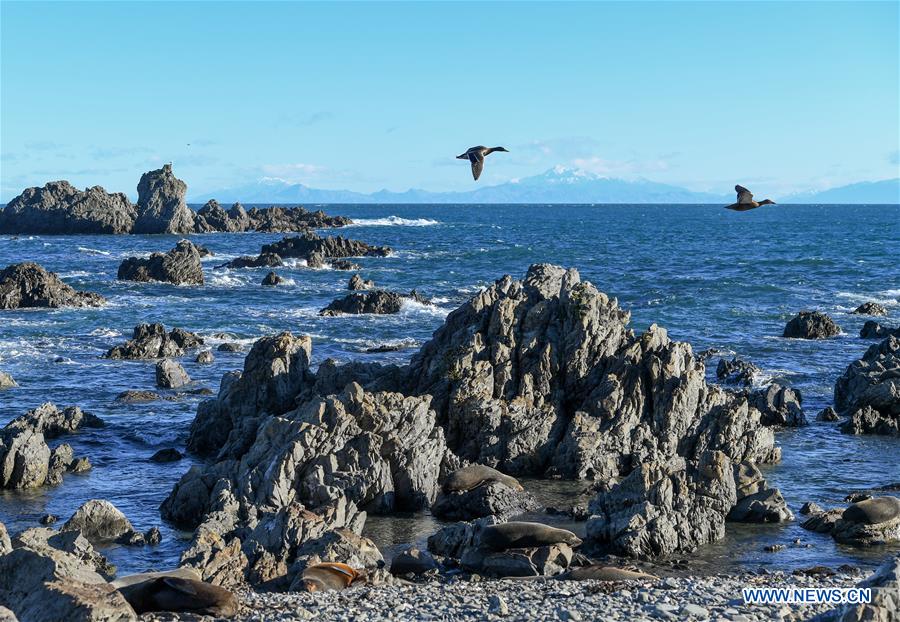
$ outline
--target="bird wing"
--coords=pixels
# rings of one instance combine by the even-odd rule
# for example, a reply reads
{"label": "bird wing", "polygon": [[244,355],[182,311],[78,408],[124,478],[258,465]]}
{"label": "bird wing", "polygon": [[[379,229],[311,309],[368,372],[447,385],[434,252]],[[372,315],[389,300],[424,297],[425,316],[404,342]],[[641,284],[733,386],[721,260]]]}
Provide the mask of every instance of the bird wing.
{"label": "bird wing", "polygon": [[471,163],[473,177],[476,182],[479,178],[483,169],[484,159],[484,155],[480,152],[474,152],[470,151],[468,155]]}
{"label": "bird wing", "polygon": [[740,185],[736,185],[735,190],[737,193],[737,203],[751,203],[753,199],[752,193],[747,189]]}

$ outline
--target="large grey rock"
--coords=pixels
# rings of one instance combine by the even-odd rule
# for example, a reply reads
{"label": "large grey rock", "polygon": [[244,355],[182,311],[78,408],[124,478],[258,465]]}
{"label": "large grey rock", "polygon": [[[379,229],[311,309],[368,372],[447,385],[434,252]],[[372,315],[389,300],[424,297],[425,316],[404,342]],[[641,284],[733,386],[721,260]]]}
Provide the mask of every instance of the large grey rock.
{"label": "large grey rock", "polygon": [[823,339],[839,335],[841,330],[828,315],[817,311],[813,312],[805,311],[801,311],[788,322],[783,332],[783,337],[788,338],[817,339]]}
{"label": "large grey rock", "polygon": [[273,206],[267,209],[253,208],[248,212],[251,230],[270,233],[280,233],[306,231],[306,230],[339,227],[353,224],[351,219],[340,216],[330,216],[319,210],[311,212],[301,207],[289,207]]}
{"label": "large grey rock", "polygon": [[188,208],[185,199],[187,185],[173,175],[171,164],[166,164],[162,168],[144,173],[138,184],[138,201],[136,207],[137,215],[131,232],[138,234],[188,234],[194,232],[194,212]]}
{"label": "large grey rock", "polygon": [[117,276],[118,280],[126,280],[142,282],[156,281],[172,283],[178,285],[202,285],[204,281],[200,254],[196,246],[188,240],[180,240],[174,248],[166,253],[153,253],[147,258],[129,257],[120,264]]}
{"label": "large grey rock", "polygon": [[769,488],[762,474],[754,464],[745,462],[733,466],[736,489],[736,504],[731,509],[726,517],[727,521],[753,523],[768,523],[789,521],[793,519],[793,515],[789,509],[783,497],[778,489]]}
{"label": "large grey rock", "polygon": [[587,538],[598,548],[629,557],[652,558],[679,552],[691,552],[701,545],[716,541],[724,536],[726,517],[737,501],[736,488],[731,463],[723,452],[707,452],[697,462],[687,462],[677,457],[666,463],[653,463],[642,465],[606,491],[598,494],[589,506],[592,515],[587,524]]}
{"label": "large grey rock", "polygon": [[92,499],[81,505],[67,522],[62,527],[62,531],[78,530],[91,542],[101,542],[115,540],[134,532],[134,528],[126,516],[111,503],[105,500]]}
{"label": "large grey rock", "polygon": [[240,203],[236,203],[227,211],[214,199],[207,202],[194,216],[194,228],[198,233],[219,232],[240,232],[247,231],[250,227],[250,218]]}
{"label": "large grey rock", "polygon": [[278,267],[284,265],[281,257],[274,253],[263,253],[256,257],[246,256],[242,256],[216,267],[223,268],[235,269],[244,268],[269,267]]}
{"label": "large grey rock", "polygon": [[53,181],[40,188],[36,187],[29,188],[9,202],[0,212],[0,233],[11,234],[121,234],[130,232],[136,216],[135,208],[123,193],[108,193],[99,185],[80,191],[66,181]]}
{"label": "large grey rock", "polygon": [[883,316],[887,315],[887,309],[882,305],[872,301],[868,301],[858,306],[852,313],[857,314],[877,316]]}
{"label": "large grey rock", "polygon": [[36,551],[45,551],[51,548],[68,553],[76,557],[93,570],[107,579],[111,579],[116,573],[116,567],[110,563],[106,558],[95,550],[90,542],[78,530],[58,532],[49,528],[42,527],[28,529],[17,535],[13,541],[13,548],[27,547]]}
{"label": "large grey rock", "polygon": [[354,274],[350,279],[348,283],[348,289],[356,291],[374,289],[375,285],[374,281],[370,280],[364,279],[358,274]]}
{"label": "large grey rock", "polygon": [[873,320],[867,320],[860,331],[860,338],[867,339],[883,339],[887,337],[892,336],[900,338],[900,327],[896,328],[891,328],[880,325],[879,323]]}
{"label": "large grey rock", "polygon": [[8,266],[0,271],[0,309],[79,307],[98,307],[105,304],[105,299],[99,294],[77,291],[65,283],[54,272],[49,272],[36,263],[27,262]]}
{"label": "large grey rock", "polygon": [[848,420],[841,425],[842,431],[855,434],[867,433],[900,436],[900,338],[890,336],[879,343],[871,345],[862,357],[850,365],[836,382],[834,391],[835,407],[838,411],[849,416]]}
{"label": "large grey rock", "polygon": [[133,329],[132,339],[109,350],[105,356],[114,359],[151,359],[184,356],[185,350],[196,348],[203,344],[204,340],[198,335],[179,328],[175,328],[167,333],[163,324],[140,324]]}
{"label": "large grey rock", "polygon": [[28,429],[43,434],[44,438],[51,439],[56,438],[64,434],[69,434],[83,428],[99,428],[104,426],[103,420],[93,414],[85,412],[76,406],[70,406],[61,410],[53,404],[48,402],[11,421],[5,426],[5,430],[23,430]]}
{"label": "large grey rock", "polygon": [[178,389],[188,384],[192,381],[189,376],[182,366],[178,363],[169,359],[163,359],[156,364],[155,372],[156,380],[156,386],[165,389]]}
{"label": "large grey rock", "polygon": [[326,307],[320,311],[318,315],[329,316],[336,316],[346,314],[389,314],[398,313],[402,306],[402,297],[396,293],[380,290],[367,292],[355,292],[333,301]]}

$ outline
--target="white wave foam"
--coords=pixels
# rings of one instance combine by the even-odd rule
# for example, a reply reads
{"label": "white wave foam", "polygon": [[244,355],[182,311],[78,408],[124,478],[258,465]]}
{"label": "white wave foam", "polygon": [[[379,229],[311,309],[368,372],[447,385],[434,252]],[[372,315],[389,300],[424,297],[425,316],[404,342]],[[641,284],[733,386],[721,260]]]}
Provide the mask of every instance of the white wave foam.
{"label": "white wave foam", "polygon": [[245,286],[250,282],[248,278],[231,272],[226,272],[222,273],[215,273],[210,276],[208,280],[208,284],[213,287],[228,288],[233,288]]}
{"label": "white wave foam", "polygon": [[427,315],[444,318],[448,315],[450,311],[446,309],[433,304],[426,304],[407,298],[402,299],[401,313]]}
{"label": "white wave foam", "polygon": [[294,268],[307,267],[308,265],[307,260],[299,258],[288,258],[283,260],[284,266],[290,268]]}
{"label": "white wave foam", "polygon": [[410,226],[417,227],[438,225],[442,223],[438,221],[424,218],[414,219],[407,219],[394,215],[383,218],[359,219],[354,219],[352,226]]}
{"label": "white wave foam", "polygon": [[106,337],[112,338],[113,337],[119,337],[123,335],[123,333],[115,329],[109,328],[99,328],[95,329],[89,333],[91,336]]}
{"label": "white wave foam", "polygon": [[84,247],[78,247],[77,250],[82,253],[94,255],[110,256],[111,254],[110,252],[101,250]]}
{"label": "white wave foam", "polygon": [[890,289],[877,292],[873,294],[865,294],[850,292],[837,292],[835,297],[843,298],[858,304],[871,301],[887,307],[900,306],[900,289]]}
{"label": "white wave foam", "polygon": [[75,271],[67,272],[59,274],[59,277],[64,279],[67,278],[77,278],[90,276],[90,273],[86,271],[79,271]]}

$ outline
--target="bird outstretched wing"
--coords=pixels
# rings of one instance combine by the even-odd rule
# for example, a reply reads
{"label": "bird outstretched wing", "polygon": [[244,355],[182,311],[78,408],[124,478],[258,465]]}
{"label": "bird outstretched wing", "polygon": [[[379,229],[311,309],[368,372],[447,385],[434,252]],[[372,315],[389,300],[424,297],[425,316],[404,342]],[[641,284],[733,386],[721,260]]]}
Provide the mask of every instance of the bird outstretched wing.
{"label": "bird outstretched wing", "polygon": [[752,193],[747,189],[740,185],[736,185],[735,190],[737,193],[737,203],[743,204],[747,204],[752,203],[753,197]]}
{"label": "bird outstretched wing", "polygon": [[482,172],[484,163],[484,155],[479,151],[475,151],[469,150],[468,155],[471,164],[472,172],[474,180],[478,180]]}

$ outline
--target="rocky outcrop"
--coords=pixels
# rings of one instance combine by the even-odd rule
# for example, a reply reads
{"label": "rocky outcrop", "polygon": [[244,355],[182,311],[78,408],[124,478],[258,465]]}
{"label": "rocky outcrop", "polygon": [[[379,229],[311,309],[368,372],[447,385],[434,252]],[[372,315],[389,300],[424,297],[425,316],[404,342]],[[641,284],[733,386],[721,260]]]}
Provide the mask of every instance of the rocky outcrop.
{"label": "rocky outcrop", "polygon": [[129,622],[137,620],[135,612],[118,591],[105,580],[115,569],[107,564],[105,559],[93,550],[89,542],[77,532],[57,533],[50,529],[41,528],[28,530],[16,538],[13,550],[0,558],[0,603],[12,610],[19,619],[37,622],[54,622],[58,620],[87,620],[101,622]]}
{"label": "rocky outcrop", "polygon": [[133,335],[131,340],[110,349],[105,356],[112,359],[146,359],[167,358],[184,356],[186,350],[196,348],[204,344],[204,340],[194,333],[178,328],[174,328],[167,333],[163,324],[140,324],[133,329]]}
{"label": "rocky outcrop", "polygon": [[891,328],[880,325],[879,323],[873,320],[867,320],[860,331],[860,338],[867,339],[882,339],[891,336],[900,338],[900,327],[896,328]]}
{"label": "rocky outcrop", "polygon": [[364,279],[358,274],[354,274],[350,279],[348,283],[348,289],[354,291],[374,289],[375,285],[374,281]]}
{"label": "rocky outcrop", "polygon": [[821,312],[817,312],[802,311],[789,321],[785,327],[782,336],[786,338],[819,339],[829,338],[840,334],[841,330],[828,315]]}
{"label": "rocky outcrop", "polygon": [[337,316],[345,314],[389,314],[398,313],[402,306],[402,298],[398,294],[381,290],[367,292],[355,292],[333,301],[318,313],[323,316]]}
{"label": "rocky outcrop", "polygon": [[107,301],[99,294],[77,291],[65,283],[54,272],[49,272],[36,263],[27,262],[8,266],[0,271],[0,310],[27,308],[92,307],[102,306]]}
{"label": "rocky outcrop", "polygon": [[798,427],[809,424],[802,408],[802,397],[800,391],[775,383],[773,383],[766,388],[753,391],[749,393],[748,398],[750,405],[761,413],[761,424],[768,426],[775,426]]}
{"label": "rocky outcrop", "polygon": [[749,386],[753,384],[754,379],[761,371],[757,366],[741,359],[735,357],[730,360],[724,358],[720,359],[716,369],[716,376],[719,381],[726,384],[731,384]]}
{"label": "rocky outcrop", "polygon": [[156,386],[165,389],[178,389],[188,384],[192,381],[189,376],[182,366],[178,362],[167,359],[163,359],[156,364],[155,372]]}
{"label": "rocky outcrop", "polygon": [[858,306],[852,313],[857,314],[876,316],[883,316],[887,315],[887,309],[882,305],[872,301],[868,301]]}
{"label": "rocky outcrop", "polygon": [[250,229],[261,232],[276,233],[296,232],[311,229],[318,229],[339,227],[353,224],[351,219],[340,216],[330,216],[320,210],[310,211],[300,207],[289,208],[277,206],[273,206],[267,209],[253,208],[249,211]]}
{"label": "rocky outcrop", "polygon": [[250,218],[246,211],[240,203],[236,203],[227,211],[214,200],[210,200],[194,215],[194,230],[199,233],[220,232],[240,232],[247,231],[250,227]]}
{"label": "rocky outcrop", "polygon": [[857,584],[857,587],[870,589],[870,602],[863,604],[848,604],[816,617],[821,622],[896,622],[900,617],[900,554],[894,554],[888,556],[873,574]]}
{"label": "rocky outcrop", "polygon": [[137,186],[138,200],[136,207],[137,215],[131,232],[137,234],[191,234],[194,230],[194,212],[188,208],[185,200],[187,185],[174,176],[171,164],[166,164],[162,168],[144,173]]}
{"label": "rocky outcrop", "polygon": [[359,270],[361,267],[357,264],[345,259],[335,259],[330,262],[332,269],[337,270],[346,271],[350,271]]}
{"label": "rocky outcrop", "polygon": [[841,430],[847,433],[858,434],[869,434],[900,435],[900,339],[892,336],[869,347],[861,359],[854,361],[836,381],[834,392],[835,407],[839,412],[848,416],[848,420],[841,424]]}
{"label": "rocky outcrop", "polygon": [[81,472],[90,468],[90,463],[84,458],[75,459],[71,446],[64,443],[52,449],[47,444],[45,438],[54,438],[62,434],[73,432],[81,427],[98,427],[103,425],[101,420],[75,407],[69,407],[60,412],[53,404],[47,403],[10,422],[0,433],[0,488],[19,489],[33,488],[45,485],[59,485],[65,472]]}
{"label": "rocky outcrop", "polygon": [[365,256],[387,256],[391,251],[389,247],[373,246],[361,241],[345,238],[341,236],[321,237],[310,230],[297,237],[287,237],[277,242],[264,245],[261,250],[261,254],[270,253],[277,254],[283,258],[298,258],[309,259],[312,255],[317,254],[326,259],[332,259]]}
{"label": "rocky outcrop", "polygon": [[131,523],[124,514],[108,501],[94,499],[84,503],[62,527],[61,531],[79,531],[89,542],[98,543],[122,539],[135,531]]}
{"label": "rocky outcrop", "polygon": [[[203,402],[191,427],[188,449],[212,459],[184,475],[160,509],[165,518],[187,527],[225,521],[229,525],[197,550],[204,567],[225,556],[231,569],[237,546],[248,561],[253,583],[278,572],[276,560],[248,547],[248,532],[290,508],[318,514],[340,502],[374,514],[432,508],[444,481],[461,466],[475,462],[510,474],[629,481],[650,464],[659,477],[633,493],[628,508],[647,504],[646,495],[676,483],[687,491],[677,501],[689,505],[692,535],[684,536],[698,543],[719,537],[736,498],[731,462],[770,462],[779,459],[772,431],[761,424],[759,411],[749,406],[746,397],[705,383],[703,364],[694,359],[690,345],[673,341],[657,326],[637,337],[627,327],[628,314],[571,270],[537,264],[521,282],[505,277],[452,313],[407,366],[324,362],[315,373],[309,368],[311,341],[286,333],[258,340],[245,360],[243,372],[224,375],[217,398]],[[494,483],[520,493],[498,479],[473,489],[472,506],[502,511],[507,501],[495,505]],[[709,455],[716,456],[727,475],[712,509],[705,499],[718,493],[707,484]],[[536,553],[548,559],[567,556],[555,549]],[[678,513],[661,502],[671,521],[679,521]],[[540,564],[530,551],[526,569]],[[227,521],[222,498],[228,499]]]}
{"label": "rocky outcrop", "polygon": [[178,285],[202,285],[204,281],[200,254],[198,250],[190,241],[180,240],[173,249],[166,253],[153,253],[147,258],[129,257],[120,264],[117,276],[118,280],[126,280],[142,282],[156,281],[161,282],[166,282]]}
{"label": "rocky outcrop", "polygon": [[99,185],[80,191],[66,181],[53,181],[40,188],[36,187],[29,188],[9,202],[0,212],[0,233],[11,234],[121,234],[130,232],[136,216],[135,208],[123,193],[108,193]]}
{"label": "rocky outcrop", "polygon": [[244,268],[269,267],[278,267],[283,265],[283,261],[281,257],[274,253],[263,253],[256,257],[246,256],[242,256],[216,267],[219,268],[237,269]]}

